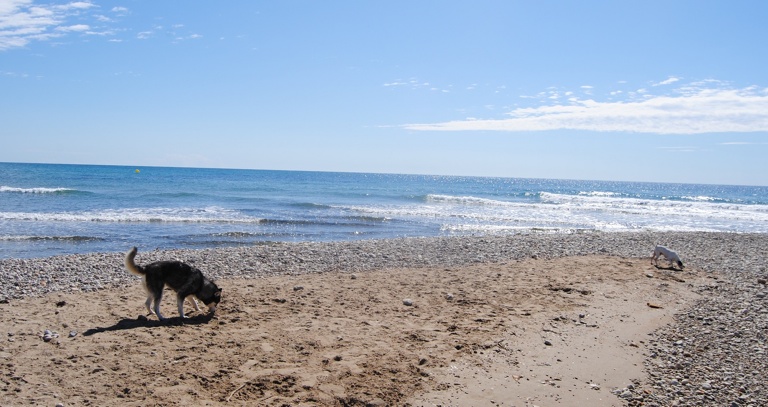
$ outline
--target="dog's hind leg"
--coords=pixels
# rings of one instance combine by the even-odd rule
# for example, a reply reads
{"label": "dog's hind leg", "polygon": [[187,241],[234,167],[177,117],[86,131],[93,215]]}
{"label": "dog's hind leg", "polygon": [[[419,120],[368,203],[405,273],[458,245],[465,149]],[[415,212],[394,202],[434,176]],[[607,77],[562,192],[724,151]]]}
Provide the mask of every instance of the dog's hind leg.
{"label": "dog's hind leg", "polygon": [[146,277],[145,275],[142,279],[142,285],[147,295],[147,298],[145,302],[145,308],[147,309],[148,315],[147,313],[148,316],[153,314],[154,313],[152,309],[151,310],[151,305],[154,298],[154,295],[147,283]]}
{"label": "dog's hind leg", "polygon": [[160,306],[162,298],[162,290],[159,295],[154,296],[154,307],[153,305],[154,312],[158,318],[158,319],[162,321],[166,319],[161,313],[160,310]]}
{"label": "dog's hind leg", "polygon": [[146,315],[150,315],[154,314],[154,312],[151,308],[152,301],[154,297],[152,294],[148,294],[147,298],[145,302],[145,306],[147,310],[148,314]]}
{"label": "dog's hind leg", "polygon": [[158,319],[162,321],[166,319],[160,312],[160,299],[155,299],[154,305],[154,309],[156,316],[157,314]]}

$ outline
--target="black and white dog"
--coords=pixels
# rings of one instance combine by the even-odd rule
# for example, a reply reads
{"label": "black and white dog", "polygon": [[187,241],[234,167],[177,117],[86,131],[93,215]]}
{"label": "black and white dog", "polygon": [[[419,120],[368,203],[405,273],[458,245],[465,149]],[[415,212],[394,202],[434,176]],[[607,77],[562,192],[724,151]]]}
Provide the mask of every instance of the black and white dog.
{"label": "black and white dog", "polygon": [[669,266],[673,268],[673,261],[679,266],[681,270],[684,268],[682,261],[677,253],[664,246],[657,245],[654,250],[652,257],[652,264],[656,264],[658,267],[658,260],[661,255],[669,262]]}
{"label": "black and white dog", "polygon": [[[138,249],[134,247],[125,255],[125,267],[131,273],[142,277],[142,281],[147,294],[145,305],[150,315],[154,312],[160,320],[165,320],[160,311],[160,305],[165,285],[174,290],[177,295],[178,312],[181,317],[185,318],[183,306],[185,299],[189,300],[196,310],[200,311],[195,298],[199,299],[205,303],[211,313],[215,312],[217,306],[221,300],[222,289],[203,275],[199,269],[179,261],[161,261],[142,266],[137,265],[134,260]],[[153,301],[155,306],[149,308]]]}

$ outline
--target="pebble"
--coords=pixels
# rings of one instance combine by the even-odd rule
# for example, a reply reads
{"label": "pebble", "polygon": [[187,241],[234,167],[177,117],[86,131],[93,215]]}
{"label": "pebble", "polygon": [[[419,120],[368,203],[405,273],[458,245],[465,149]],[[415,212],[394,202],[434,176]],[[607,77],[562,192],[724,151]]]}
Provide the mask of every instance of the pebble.
{"label": "pebble", "polygon": [[43,333],[42,335],[42,339],[46,342],[50,342],[52,339],[60,337],[59,336],[59,334],[46,329]]}
{"label": "pebble", "polygon": [[404,299],[403,301],[403,305],[408,306],[412,306],[413,304],[413,300],[409,299]]}
{"label": "pebble", "polygon": [[[366,271],[391,268],[437,267],[450,268],[472,265],[479,262],[502,263],[526,259],[546,259],[594,254],[646,259],[650,268],[650,252],[656,244],[664,244],[679,253],[686,265],[685,271],[645,270],[640,275],[672,273],[684,280],[692,271],[709,277],[706,283],[692,287],[701,297],[694,305],[675,316],[675,322],[652,333],[645,342],[648,357],[643,361],[647,376],[638,379],[634,387],[614,393],[617,397],[629,392],[622,400],[630,406],[649,405],[661,406],[740,405],[768,405],[768,383],[761,372],[768,372],[768,342],[764,333],[768,330],[768,300],[765,249],[768,245],[768,234],[691,232],[665,232],[639,231],[614,233],[600,232],[577,232],[566,234],[528,232],[507,236],[486,236],[411,238],[333,242],[274,243],[249,247],[140,251],[136,260],[141,264],[162,260],[175,259],[192,262],[210,278],[255,278],[339,271],[351,273],[350,278],[356,278]],[[15,299],[41,296],[53,292],[85,292],[140,284],[140,279],[126,272],[123,266],[123,253],[91,253],[35,259],[0,259],[0,305]],[[701,387],[707,382],[711,388]]]}

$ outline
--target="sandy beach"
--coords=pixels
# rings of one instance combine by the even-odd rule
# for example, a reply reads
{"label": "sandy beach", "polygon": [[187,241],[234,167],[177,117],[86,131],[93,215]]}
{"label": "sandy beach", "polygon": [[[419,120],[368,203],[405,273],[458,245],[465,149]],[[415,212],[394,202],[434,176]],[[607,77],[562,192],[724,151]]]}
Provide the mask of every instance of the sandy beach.
{"label": "sandy beach", "polygon": [[[2,276],[0,405],[176,405],[485,406],[762,405],[767,399],[764,373],[766,345],[765,257],[768,238],[762,235],[687,233],[592,233],[568,235],[535,234],[506,237],[402,239],[338,243],[275,244],[243,248],[188,251],[139,251],[139,264],[161,259],[183,259],[201,268],[224,288],[224,300],[213,317],[187,308],[189,320],[176,319],[175,298],[168,294],[162,306],[168,322],[145,316],[140,280],[123,270],[121,253],[0,261]],[[650,265],[650,253],[656,241],[676,247],[687,263],[683,272]]]}

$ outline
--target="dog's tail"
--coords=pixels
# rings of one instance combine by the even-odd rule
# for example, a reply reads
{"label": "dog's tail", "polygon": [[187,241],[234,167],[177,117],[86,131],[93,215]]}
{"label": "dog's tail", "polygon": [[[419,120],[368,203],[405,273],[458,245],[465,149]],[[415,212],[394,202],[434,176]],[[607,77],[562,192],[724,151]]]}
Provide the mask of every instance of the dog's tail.
{"label": "dog's tail", "polygon": [[138,248],[134,247],[126,253],[125,260],[125,266],[128,271],[135,275],[142,276],[146,275],[143,267],[137,265],[134,260],[137,253],[137,249]]}

